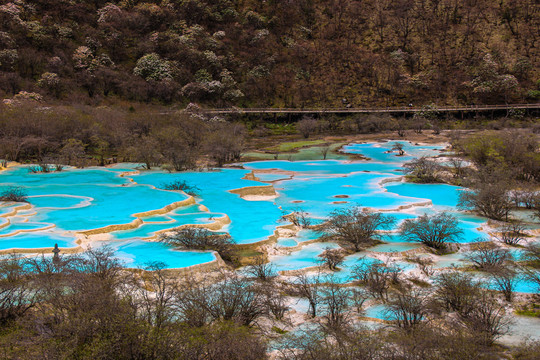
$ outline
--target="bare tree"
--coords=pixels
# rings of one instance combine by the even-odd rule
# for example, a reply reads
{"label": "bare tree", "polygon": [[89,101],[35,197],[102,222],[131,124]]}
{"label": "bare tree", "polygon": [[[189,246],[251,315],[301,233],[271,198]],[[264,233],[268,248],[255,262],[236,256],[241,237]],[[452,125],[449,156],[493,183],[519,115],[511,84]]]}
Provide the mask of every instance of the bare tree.
{"label": "bare tree", "polygon": [[455,311],[464,316],[471,312],[476,303],[481,291],[480,282],[472,277],[472,275],[456,270],[451,270],[453,271],[444,272],[435,278],[436,289],[433,297],[440,303],[446,311]]}
{"label": "bare tree", "polygon": [[507,185],[500,183],[496,183],[492,184],[488,183],[478,183],[474,190],[464,190],[460,192],[459,197],[458,207],[466,210],[471,209],[477,212],[481,215],[496,220],[508,220],[508,215],[513,205],[507,193]]}
{"label": "bare tree", "polygon": [[330,150],[330,144],[324,144],[320,146],[319,151],[322,156],[323,156],[323,160],[326,160],[328,154]]}
{"label": "bare tree", "polygon": [[458,157],[453,157],[448,160],[453,171],[453,175],[455,178],[459,178],[463,176],[465,172],[465,164],[466,164],[464,160]]}
{"label": "bare tree", "polygon": [[404,164],[403,169],[404,173],[414,178],[415,182],[428,183],[434,183],[439,182],[438,174],[441,169],[441,165],[434,160],[430,159],[426,157],[420,157]]}
{"label": "bare tree", "polygon": [[287,220],[291,222],[296,226],[302,228],[310,228],[311,224],[311,220],[309,217],[309,213],[304,210],[304,209],[300,207],[297,207],[293,209],[292,213],[282,216],[281,220]]}
{"label": "bare tree", "polygon": [[213,250],[218,252],[223,259],[228,260],[233,260],[235,253],[232,240],[229,234],[222,234],[216,233],[204,228],[196,227],[187,227],[189,228],[174,229],[170,232],[160,237],[160,241],[176,247],[187,249],[204,250]]}
{"label": "bare tree", "polygon": [[340,360],[345,359],[366,360],[382,358],[388,353],[390,347],[382,333],[356,324],[355,326],[343,327],[336,330],[323,326],[319,328],[294,333],[284,337],[279,347],[280,360]]}
{"label": "bare tree", "polygon": [[[131,154],[135,161],[142,163],[147,170],[149,170],[153,167],[161,165],[162,158],[157,150],[159,147],[159,142],[154,138],[150,136],[144,136],[139,138],[133,139],[133,144],[131,148]],[[103,157],[105,154],[105,150],[103,150],[101,157],[102,158],[101,162],[104,163]]]}
{"label": "bare tree", "polygon": [[317,122],[314,118],[304,116],[301,120],[297,122],[296,127],[297,131],[301,133],[303,137],[307,139],[317,128]]}
{"label": "bare tree", "polygon": [[396,130],[399,137],[404,137],[406,133],[406,130],[401,121],[398,121],[398,125]]}
{"label": "bare tree", "polygon": [[417,114],[415,114],[414,120],[411,126],[414,132],[418,134],[421,134],[423,130],[427,128],[428,124],[427,120],[423,117],[421,116],[417,116]]}
{"label": "bare tree", "polygon": [[228,162],[234,161],[238,161],[245,146],[246,130],[243,124],[235,123],[216,123],[210,133],[206,138],[205,145],[206,150],[211,159],[213,159],[218,167]]}
{"label": "bare tree", "polygon": [[74,163],[78,166],[81,166],[83,162],[83,158],[85,154],[84,145],[82,141],[74,138],[71,138],[64,141],[62,149],[60,151],[60,157],[69,165]]}
{"label": "bare tree", "polygon": [[434,263],[434,261],[430,258],[423,258],[419,256],[415,256],[417,257],[411,257],[407,258],[407,261],[412,262],[418,264],[419,267],[422,272],[428,277],[433,275],[434,271],[433,267]]}
{"label": "bare tree", "polygon": [[496,232],[495,236],[498,240],[508,245],[516,245],[525,238],[526,235],[524,231],[525,229],[523,222],[519,221],[514,221],[506,224],[499,229],[497,229],[501,231],[497,233]]}
{"label": "bare tree", "polygon": [[510,322],[509,318],[505,315],[505,306],[499,303],[495,297],[487,291],[481,291],[480,295],[471,310],[466,314],[460,314],[461,321],[472,331],[478,335],[481,342],[487,345],[491,345],[496,339],[505,334],[508,330],[508,326]]}
{"label": "bare tree", "polygon": [[540,271],[537,270],[538,264],[540,264],[540,245],[532,243],[525,246],[523,259],[525,262],[521,268],[524,275],[528,280],[536,284],[537,287],[540,291]]}
{"label": "bare tree", "polygon": [[321,292],[321,304],[323,307],[323,312],[324,326],[329,329],[335,330],[339,330],[348,325],[350,318],[350,314],[348,311],[351,305],[352,299],[352,292],[350,288],[344,287],[337,283],[334,276],[327,276],[324,280],[325,285]]}
{"label": "bare tree", "polygon": [[365,312],[363,308],[363,306],[366,300],[370,297],[368,291],[362,288],[358,287],[354,287],[353,286],[351,295],[352,297],[351,299],[352,305],[355,309],[357,314],[362,316]]}
{"label": "bare tree", "polygon": [[391,150],[394,151],[398,151],[398,155],[400,156],[404,155],[404,144],[399,142],[393,142]]}
{"label": "bare tree", "polygon": [[317,257],[320,257],[323,264],[327,266],[331,270],[335,271],[338,270],[338,266],[343,263],[345,255],[342,249],[333,249],[328,247]]}
{"label": "bare tree", "polygon": [[474,244],[474,250],[466,254],[465,258],[474,264],[478,269],[487,271],[500,266],[509,261],[513,261],[513,257],[509,250],[504,248],[499,247],[490,242],[478,238]]}
{"label": "bare tree", "polygon": [[265,260],[263,256],[261,255],[256,257],[254,263],[246,267],[246,273],[264,282],[269,281],[276,277],[277,275],[276,269],[274,265]]}
{"label": "bare tree", "polygon": [[[202,150],[202,141],[207,133],[205,124],[191,119],[185,119],[183,121],[171,126],[161,129],[156,135],[160,144],[159,150],[168,164],[176,171],[181,171],[193,169],[197,167],[197,161]],[[196,126],[198,134],[195,134],[191,128]]]}
{"label": "bare tree", "polygon": [[410,289],[402,288],[391,295],[387,304],[388,310],[398,327],[407,330],[411,330],[417,327],[424,319],[426,321],[428,297],[424,291],[416,289]]}
{"label": "bare tree", "polygon": [[463,232],[462,230],[458,228],[458,222],[455,217],[445,212],[441,212],[434,215],[425,214],[415,219],[408,219],[404,221],[400,227],[400,233],[402,237],[408,241],[413,241],[420,242],[430,247],[437,249],[445,249],[447,243],[455,241],[460,238]]}
{"label": "bare tree", "polygon": [[0,257],[0,325],[5,325],[9,322],[22,316],[35,305],[39,298],[35,288],[33,288],[32,283],[29,279],[29,270],[25,260],[22,256],[13,254]]}
{"label": "bare tree", "polygon": [[321,282],[320,275],[317,275],[311,278],[304,274],[300,274],[302,275],[298,275],[292,285],[294,293],[298,295],[299,297],[304,298],[308,301],[309,305],[309,314],[313,317],[317,317],[317,310],[322,298],[321,291]]}
{"label": "bare tree", "polygon": [[488,272],[495,286],[504,296],[506,301],[512,302],[514,289],[517,284],[517,273],[515,269],[511,266],[507,265],[500,265],[489,269]]}
{"label": "bare tree", "polygon": [[527,209],[534,209],[536,201],[540,194],[531,187],[533,186],[526,184],[519,184],[525,189],[517,190],[513,190],[510,195],[516,207],[524,207]]}
{"label": "bare tree", "polygon": [[184,180],[180,180],[178,179],[168,183],[164,183],[159,186],[159,188],[166,190],[177,191],[182,191],[192,196],[196,196],[199,194],[200,190],[197,186],[189,184]]}
{"label": "bare tree", "polygon": [[344,209],[337,209],[331,212],[330,216],[323,225],[323,230],[329,235],[348,244],[352,245],[355,251],[359,251],[363,247],[370,245],[373,240],[382,236],[378,231],[391,228],[395,221],[393,217],[385,215],[381,213],[374,213],[365,211],[357,206]]}
{"label": "bare tree", "polygon": [[287,302],[286,290],[283,285],[273,281],[269,282],[265,282],[258,290],[262,291],[265,297],[265,305],[271,314],[278,320],[282,320],[285,314],[289,309]]}
{"label": "bare tree", "polygon": [[139,283],[137,287],[141,301],[140,306],[142,315],[148,323],[159,329],[163,328],[169,322],[174,319],[173,312],[173,303],[175,292],[174,280],[167,276],[165,270],[167,265],[162,262],[152,262],[145,267],[142,276],[138,279]]}
{"label": "bare tree", "polygon": [[373,263],[364,261],[353,268],[353,278],[360,282],[360,284],[364,285],[371,295],[384,301],[386,301],[388,296],[388,291],[391,285],[399,281],[399,276],[401,273],[401,269],[391,264],[383,263]]}
{"label": "bare tree", "polygon": [[234,273],[231,274],[223,273],[218,283],[207,285],[208,289],[205,294],[206,298],[202,306],[206,306],[211,317],[215,320],[223,320],[227,321],[232,320],[236,321],[245,326],[250,326],[258,319],[267,314],[266,299],[264,292],[258,284],[251,283],[247,280]]}
{"label": "bare tree", "polygon": [[181,281],[175,288],[175,293],[173,307],[175,311],[175,316],[183,323],[191,327],[202,327],[210,323],[212,318],[207,301],[211,297],[206,294],[210,291],[207,281],[201,281],[196,279],[192,276],[188,276]]}

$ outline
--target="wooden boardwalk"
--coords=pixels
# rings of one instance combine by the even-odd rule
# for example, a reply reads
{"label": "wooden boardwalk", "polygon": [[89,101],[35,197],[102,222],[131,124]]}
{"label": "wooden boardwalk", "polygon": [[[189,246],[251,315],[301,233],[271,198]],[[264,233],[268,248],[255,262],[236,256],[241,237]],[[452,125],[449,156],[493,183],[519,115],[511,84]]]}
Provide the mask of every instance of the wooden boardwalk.
{"label": "wooden boardwalk", "polygon": [[[414,113],[427,109],[413,106],[414,107],[398,107],[376,108],[286,108],[225,108],[203,109],[201,110],[208,114],[313,114],[336,113]],[[525,110],[532,109],[540,109],[540,103],[534,104],[515,104],[493,105],[480,105],[458,106],[444,106],[428,109],[432,111],[443,112],[470,112],[521,109]]]}

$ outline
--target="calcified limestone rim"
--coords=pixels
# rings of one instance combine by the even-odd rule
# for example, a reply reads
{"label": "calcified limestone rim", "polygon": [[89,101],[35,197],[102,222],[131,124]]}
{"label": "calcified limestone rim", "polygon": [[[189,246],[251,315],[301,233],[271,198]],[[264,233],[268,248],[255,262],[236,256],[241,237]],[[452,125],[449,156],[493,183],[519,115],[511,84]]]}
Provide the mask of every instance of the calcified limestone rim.
{"label": "calcified limestone rim", "polygon": [[10,233],[2,235],[0,235],[0,238],[8,237],[17,235],[18,234],[23,233],[40,232],[38,231],[48,230],[53,228],[57,226],[53,224],[50,224],[41,228],[31,229],[17,229]]}
{"label": "calcified limestone rim", "polygon": [[[13,248],[0,250],[0,255],[13,254],[39,254],[52,253],[53,247],[44,247],[40,248]],[[81,246],[72,247],[66,248],[60,247],[61,252],[65,254],[73,254],[82,252],[85,250]]]}
{"label": "calcified limestone rim", "polygon": [[0,223],[0,229],[4,228],[10,225],[11,223],[10,219],[9,218],[5,218],[5,222],[4,223]]}
{"label": "calcified limestone rim", "polygon": [[378,256],[399,257],[406,257],[412,255],[423,253],[430,253],[429,249],[423,246],[420,246],[420,247],[412,249],[401,251],[382,252],[378,251],[368,250],[365,251],[366,255],[372,257]]}
{"label": "calcified limestone rim", "polygon": [[[184,275],[193,274],[201,272],[207,272],[220,269],[227,266],[218,253],[214,251],[212,252],[215,258],[215,259],[208,262],[196,264],[181,268],[168,268],[164,270],[165,272],[176,275]],[[48,247],[44,248],[36,248],[30,249],[16,248],[0,250],[0,255],[19,254],[43,254],[52,253],[54,247]],[[78,246],[77,247],[67,248],[59,248],[63,254],[77,254],[85,251],[84,247]],[[133,268],[127,267],[126,269],[144,272],[144,270],[137,268]],[[190,250],[190,252],[207,252],[205,251],[200,251]]]}
{"label": "calcified limestone rim", "polygon": [[[257,170],[253,169],[253,170],[245,175],[242,179],[262,182],[263,183],[268,183],[272,184],[279,181],[287,180],[291,180],[295,176],[295,172],[293,171],[273,169],[263,169]],[[256,174],[270,174],[283,175],[284,177],[280,179],[270,180],[261,180]]]}
{"label": "calcified limestone rim", "polygon": [[[222,216],[218,218],[215,218],[213,222],[209,223],[195,224],[184,224],[156,231],[151,236],[145,237],[138,237],[142,240],[147,241],[157,241],[160,235],[176,230],[193,227],[201,228],[205,228],[212,231],[216,231],[222,229],[226,225],[231,223],[230,218],[226,214],[222,214]],[[109,231],[104,233],[92,234],[88,235],[80,233],[77,234],[81,236],[77,240],[78,243],[83,244],[90,244],[94,242],[105,241],[112,241],[117,240],[112,238],[111,239]],[[140,225],[147,224],[152,224],[161,223],[166,224],[171,222],[144,222]],[[110,236],[103,238],[99,238],[100,235],[105,235]]]}
{"label": "calcified limestone rim", "polygon": [[20,163],[13,161],[11,161],[7,163],[7,167],[4,167],[0,166],[0,172],[4,171],[12,167],[16,166],[21,165]]}
{"label": "calcified limestone rim", "polygon": [[385,324],[391,324],[395,323],[395,321],[387,320],[385,320],[377,318],[363,316],[359,318],[362,320],[369,321]]}
{"label": "calcified limestone rim", "polygon": [[249,196],[278,196],[272,184],[268,184],[270,185],[252,186],[244,187],[236,189],[228,190],[228,192],[239,195],[242,198]]}
{"label": "calcified limestone rim", "polygon": [[256,250],[263,251],[267,254],[267,250],[263,248],[265,246],[272,245],[276,244],[279,237],[279,229],[295,230],[298,232],[293,224],[287,224],[285,225],[281,225],[277,226],[272,235],[263,240],[257,241],[252,243],[234,244],[232,245],[238,250]]}
{"label": "calcified limestone rim", "polygon": [[125,224],[110,225],[100,228],[89,230],[82,231],[78,231],[77,233],[89,236],[89,235],[93,235],[105,233],[109,233],[113,231],[125,230],[129,230],[137,228],[144,223],[140,217],[146,217],[154,215],[162,215],[168,213],[177,208],[190,205],[196,204],[195,199],[190,196],[189,198],[181,201],[175,202],[164,207],[160,209],[154,210],[138,213],[131,215],[137,218],[129,223]]}
{"label": "calcified limestone rim", "polygon": [[313,243],[322,242],[320,238],[316,238],[318,239],[305,240],[307,241],[299,242],[297,240],[297,245],[289,247],[280,247],[277,249],[281,252],[282,250],[285,254],[289,254],[293,252],[301,250],[303,247]]}
{"label": "calcified limestone rim", "polygon": [[127,171],[123,172],[118,175],[120,177],[125,177],[129,179],[129,181],[133,182],[135,183],[134,179],[128,177],[131,176],[136,175],[140,175],[140,171],[138,170],[134,170],[132,171]]}
{"label": "calcified limestone rim", "polygon": [[13,207],[11,212],[2,214],[0,214],[0,217],[4,217],[5,218],[15,216],[20,211],[26,210],[30,210],[33,208],[31,204],[25,203],[27,204],[22,204],[18,206]]}
{"label": "calcified limestone rim", "polygon": [[372,144],[378,147],[383,143],[387,143],[401,141],[409,142],[410,144],[420,146],[434,146],[438,145],[445,146],[437,151],[443,152],[450,148],[450,142],[441,142],[431,143],[419,141],[415,141],[403,139],[394,139],[388,138],[386,139],[382,139],[374,141],[372,140],[362,140],[345,143],[335,151],[339,151],[345,154],[356,155],[363,155],[361,154],[349,153],[343,150],[343,147],[352,145],[357,144]]}
{"label": "calcified limestone rim", "polygon": [[[241,198],[249,201],[268,200],[271,198],[250,198],[250,196],[268,196],[277,197],[279,196],[272,185],[273,180],[269,185],[245,187],[228,191],[232,193],[239,194]],[[363,207],[364,211],[394,212],[419,207],[432,206],[433,204],[432,200],[426,199],[428,200],[398,206],[398,207],[387,209],[382,209],[371,207]],[[402,182],[405,177],[403,176],[398,176],[396,177],[390,177],[384,178],[376,182],[382,192],[387,192],[392,193],[382,185],[392,182]],[[286,172],[291,174],[289,179],[293,178],[295,173],[290,171],[285,171],[273,169],[262,170],[262,173],[281,174]],[[333,174],[327,174],[328,176],[335,177],[346,177],[349,175]],[[252,173],[246,174],[245,179],[248,174],[252,174],[256,170],[252,170]],[[266,190],[271,188],[272,190],[266,193]],[[361,171],[352,173],[361,173]],[[251,175],[255,178],[255,175]],[[253,189],[255,190],[248,190]]]}
{"label": "calcified limestone rim", "polygon": [[278,271],[278,274],[284,276],[296,276],[305,274],[310,272],[315,271],[323,270],[322,266],[311,266],[307,267],[293,270],[282,270]]}
{"label": "calcified limestone rim", "polygon": [[227,214],[222,214],[224,215],[216,219],[212,223],[194,224],[185,224],[169,229],[160,230],[155,233],[157,235],[169,232],[172,230],[176,230],[193,227],[200,228],[205,228],[209,230],[216,231],[222,229],[226,225],[231,223],[231,221]]}
{"label": "calcified limestone rim", "polygon": [[82,201],[72,206],[64,207],[55,207],[53,206],[41,207],[39,208],[46,209],[60,210],[69,209],[75,209],[90,206],[94,198],[86,196],[73,195],[65,194],[46,194],[42,195],[37,195],[29,196],[29,198],[53,197],[72,198],[77,199],[81,199]]}
{"label": "calcified limestone rim", "polygon": [[[214,255],[215,259],[208,262],[191,265],[186,267],[176,268],[168,268],[164,269],[164,272],[171,275],[188,275],[197,274],[203,272],[209,272],[213,271],[218,270],[227,266],[217,251],[212,251],[213,256]],[[132,268],[128,267],[126,269],[138,272],[141,274],[147,272],[146,270],[138,268]],[[189,252],[194,252],[207,253],[208,251],[189,250]]]}

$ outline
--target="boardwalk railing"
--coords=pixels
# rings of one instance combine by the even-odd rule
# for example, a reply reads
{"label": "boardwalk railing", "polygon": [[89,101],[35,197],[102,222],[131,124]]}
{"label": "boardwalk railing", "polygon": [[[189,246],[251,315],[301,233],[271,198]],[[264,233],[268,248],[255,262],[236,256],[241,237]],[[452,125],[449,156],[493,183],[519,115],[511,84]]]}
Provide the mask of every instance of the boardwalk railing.
{"label": "boardwalk railing", "polygon": [[441,112],[482,111],[499,110],[522,109],[540,109],[540,103],[534,104],[515,104],[493,105],[477,105],[455,106],[443,106],[426,109],[421,107],[397,107],[375,108],[226,108],[202,109],[203,112],[210,114],[284,114],[307,113],[386,113],[417,112],[427,110]]}

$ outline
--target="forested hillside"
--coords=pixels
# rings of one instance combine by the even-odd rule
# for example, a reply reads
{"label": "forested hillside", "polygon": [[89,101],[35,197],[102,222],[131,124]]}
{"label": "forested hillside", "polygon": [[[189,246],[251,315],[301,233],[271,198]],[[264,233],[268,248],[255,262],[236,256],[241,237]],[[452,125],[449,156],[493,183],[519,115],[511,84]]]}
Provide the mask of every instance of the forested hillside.
{"label": "forested hillside", "polygon": [[184,105],[192,101],[208,106],[341,106],[344,98],[354,106],[382,106],[431,103],[448,104],[535,102],[540,98],[539,66],[540,6],[536,0],[383,0],[172,0],[139,1],[134,0],[0,0],[0,98],[32,96],[55,102],[96,104],[129,101]]}

